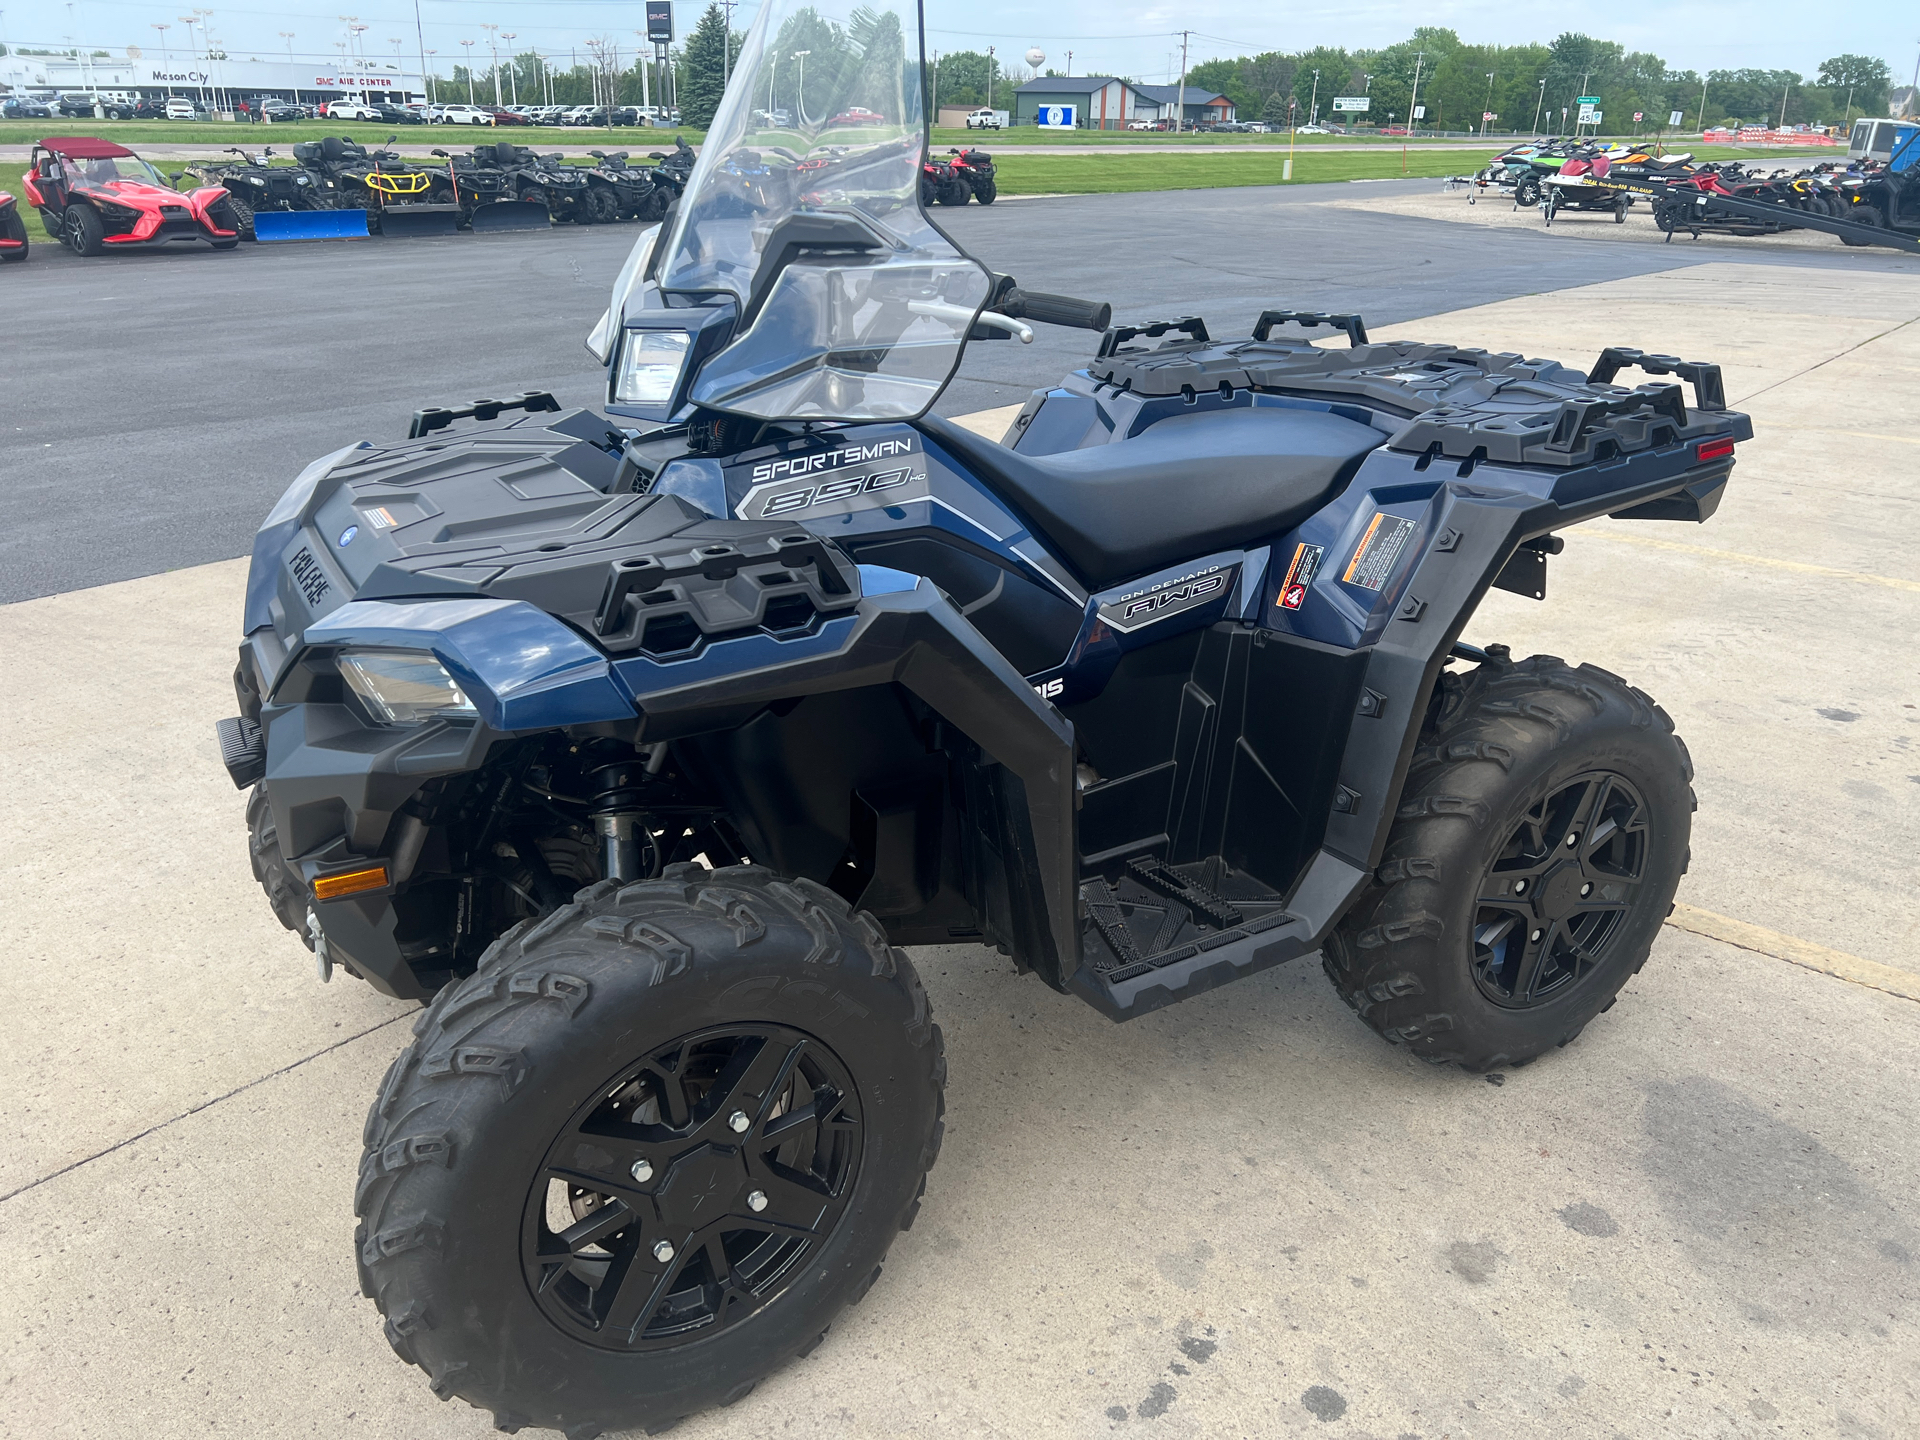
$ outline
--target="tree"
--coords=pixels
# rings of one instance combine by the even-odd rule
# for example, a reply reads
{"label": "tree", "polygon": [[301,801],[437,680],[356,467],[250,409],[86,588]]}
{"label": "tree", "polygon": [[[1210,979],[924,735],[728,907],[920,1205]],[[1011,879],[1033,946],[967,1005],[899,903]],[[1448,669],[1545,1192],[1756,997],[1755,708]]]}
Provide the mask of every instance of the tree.
{"label": "tree", "polygon": [[1277,90],[1268,96],[1259,118],[1269,125],[1278,128],[1286,125],[1288,121],[1289,97],[1286,93]]}
{"label": "tree", "polygon": [[941,106],[961,107],[977,107],[985,105],[989,75],[993,76],[996,83],[996,96],[1005,108],[1010,98],[1009,90],[999,84],[999,67],[995,59],[974,51],[962,51],[941,55],[937,67],[936,99]]}
{"label": "tree", "polygon": [[1849,54],[1844,54],[1824,61],[1819,67],[1818,78],[1822,85],[1842,92],[1841,105],[1846,105],[1845,92],[1851,91],[1852,107],[1865,111],[1880,112],[1884,110],[1894,78],[1887,64],[1878,58]]}
{"label": "tree", "polygon": [[686,42],[684,75],[679,95],[680,107],[684,123],[691,128],[704,130],[710,127],[724,92],[727,33],[723,13],[718,4],[710,4]]}

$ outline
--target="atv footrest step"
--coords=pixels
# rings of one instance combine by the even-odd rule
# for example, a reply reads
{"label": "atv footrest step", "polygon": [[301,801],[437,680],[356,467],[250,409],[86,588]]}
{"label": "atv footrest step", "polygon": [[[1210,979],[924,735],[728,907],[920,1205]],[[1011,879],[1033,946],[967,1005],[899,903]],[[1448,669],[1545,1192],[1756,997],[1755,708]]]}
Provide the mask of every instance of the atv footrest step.
{"label": "atv footrest step", "polygon": [[1220,858],[1174,867],[1152,856],[1133,856],[1116,879],[1093,878],[1081,886],[1084,963],[1072,986],[1111,1019],[1127,1019],[1312,950],[1311,926],[1285,909],[1280,897],[1245,875],[1236,874]]}

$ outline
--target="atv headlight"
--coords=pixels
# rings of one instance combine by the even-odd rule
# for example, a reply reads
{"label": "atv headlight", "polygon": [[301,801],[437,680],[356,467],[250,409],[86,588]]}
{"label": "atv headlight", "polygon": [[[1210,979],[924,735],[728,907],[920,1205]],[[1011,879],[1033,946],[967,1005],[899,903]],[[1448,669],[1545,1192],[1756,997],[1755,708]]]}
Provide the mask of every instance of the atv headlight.
{"label": "atv headlight", "polygon": [[412,724],[432,718],[477,718],[477,709],[438,659],[426,652],[397,650],[343,650],[335,659],[340,675],[375,715],[390,724]]}
{"label": "atv headlight", "polygon": [[688,331],[634,329],[625,332],[614,388],[613,403],[658,406],[670,404],[688,355],[691,337]]}
{"label": "atv headlight", "polygon": [[643,231],[636,241],[614,283],[609,307],[587,337],[586,347],[603,366],[609,359],[621,325],[627,300],[640,282],[662,227],[655,225]]}

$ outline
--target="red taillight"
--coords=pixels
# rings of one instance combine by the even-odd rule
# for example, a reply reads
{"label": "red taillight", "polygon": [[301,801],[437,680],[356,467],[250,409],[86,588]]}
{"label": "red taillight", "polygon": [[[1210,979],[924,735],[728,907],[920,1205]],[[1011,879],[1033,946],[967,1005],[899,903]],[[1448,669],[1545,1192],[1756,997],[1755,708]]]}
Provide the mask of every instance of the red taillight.
{"label": "red taillight", "polygon": [[1696,449],[1696,461],[1704,462],[1731,456],[1735,449],[1735,440],[1729,436],[1700,441]]}

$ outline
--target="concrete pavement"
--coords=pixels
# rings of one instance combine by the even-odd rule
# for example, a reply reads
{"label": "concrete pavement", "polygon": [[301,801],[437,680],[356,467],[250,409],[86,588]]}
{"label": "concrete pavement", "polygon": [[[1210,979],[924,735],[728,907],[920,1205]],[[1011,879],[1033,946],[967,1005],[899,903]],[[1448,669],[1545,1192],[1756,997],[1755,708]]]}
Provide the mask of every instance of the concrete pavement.
{"label": "concrete pavement", "polygon": [[[1750,948],[1671,927],[1619,1004],[1567,1050],[1493,1081],[1415,1066],[1354,1022],[1310,963],[1286,967],[1119,1028],[970,946],[916,952],[950,1050],[949,1137],[921,1214],[873,1291],[816,1352],[734,1407],[688,1422],[687,1435],[1328,1436],[1902,1436],[1920,1428],[1920,1163],[1908,1124],[1920,1092],[1920,1003],[1771,957],[1798,939],[1920,976],[1920,696],[1909,641],[1920,606],[1910,399],[1920,375],[1920,306],[1908,277],[1879,266],[1694,265],[1491,303],[1378,330],[1584,361],[1609,342],[1721,361],[1733,402],[1757,421],[1721,514],[1705,527],[1604,522],[1570,532],[1543,605],[1495,592],[1467,636],[1599,663],[1645,687],[1672,712],[1700,771],[1687,907],[1748,925]],[[242,563],[225,561],[0,607],[0,966],[15,1037],[0,1062],[0,1430],[32,1436],[481,1436],[487,1416],[433,1404],[421,1377],[392,1358],[352,1278],[350,1199],[363,1109],[414,1012],[344,980],[316,985],[307,953],[270,918],[247,873],[240,801],[219,771],[209,725],[226,712]]]}

